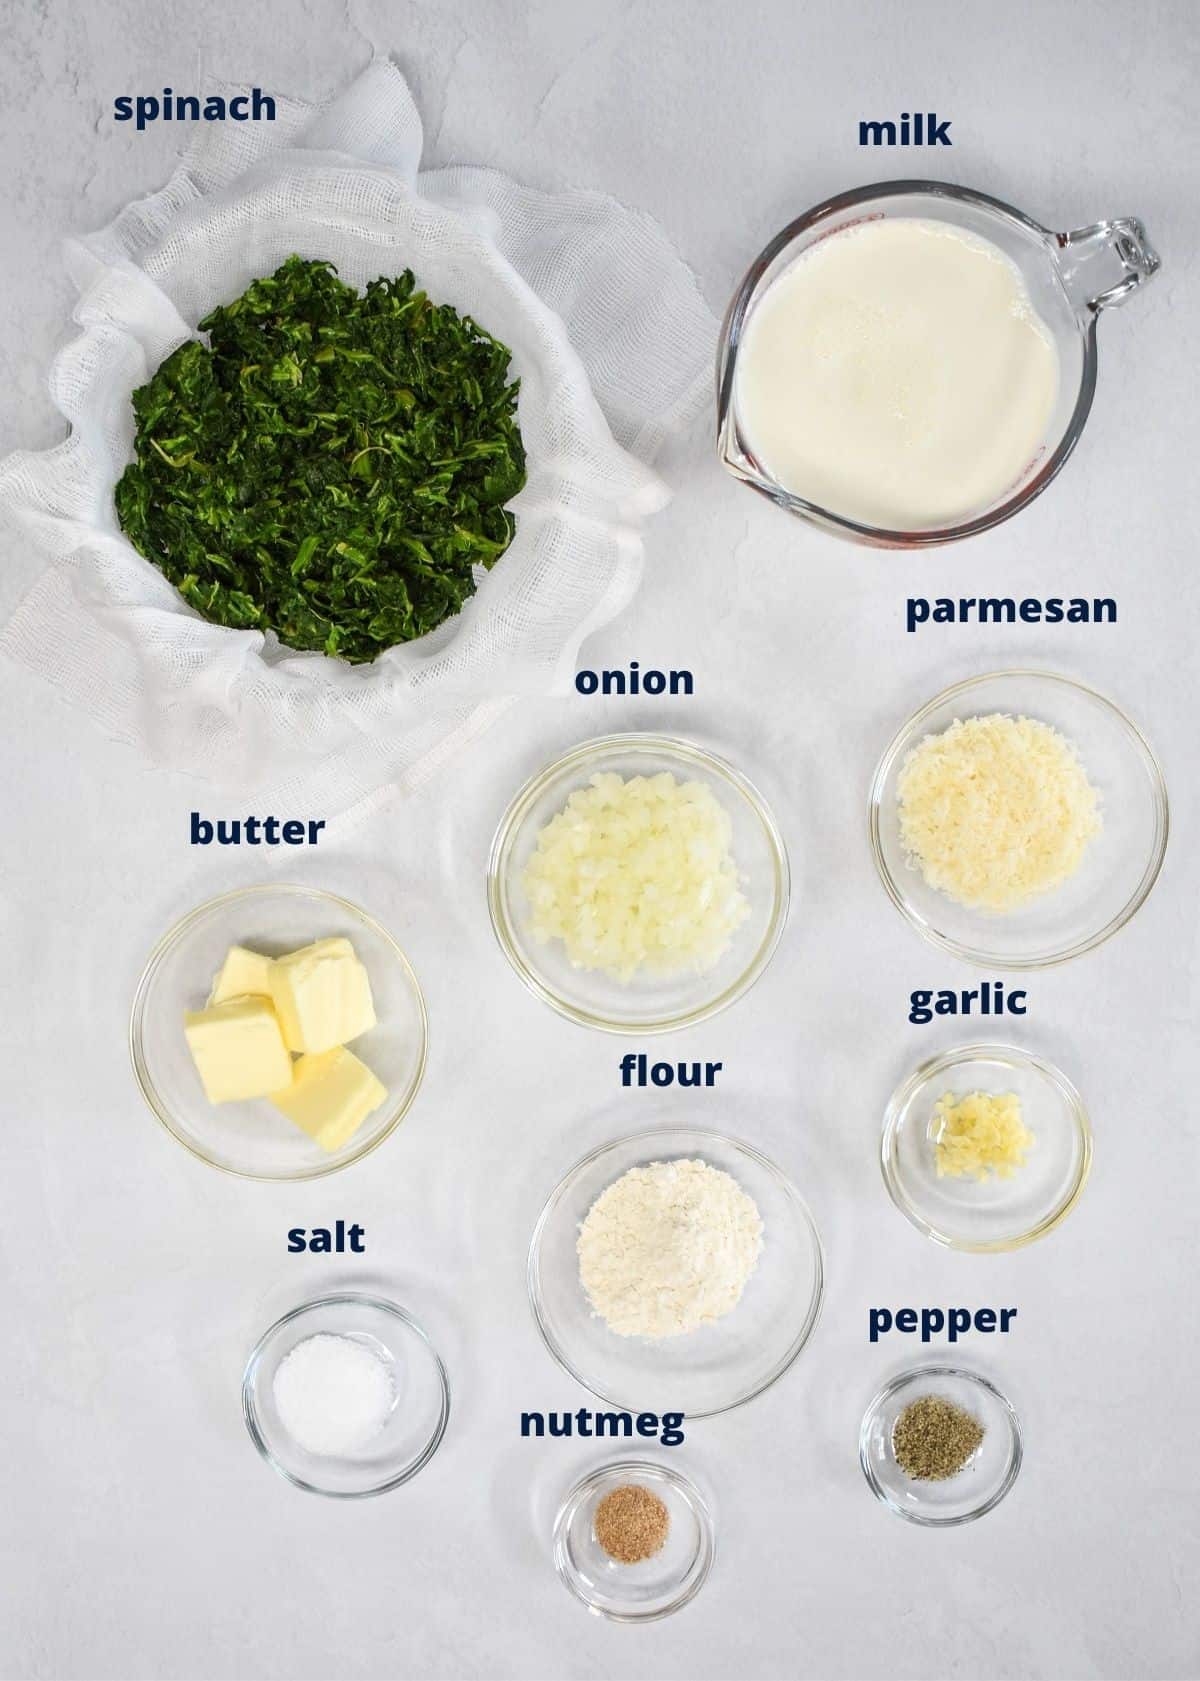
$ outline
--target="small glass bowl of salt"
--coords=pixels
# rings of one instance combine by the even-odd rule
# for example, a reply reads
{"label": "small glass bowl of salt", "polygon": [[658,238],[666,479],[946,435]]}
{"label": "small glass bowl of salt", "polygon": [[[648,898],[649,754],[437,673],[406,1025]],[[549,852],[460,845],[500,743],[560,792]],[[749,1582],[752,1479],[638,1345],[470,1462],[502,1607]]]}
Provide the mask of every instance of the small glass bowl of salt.
{"label": "small glass bowl of salt", "polygon": [[423,1329],[403,1308],[383,1299],[363,1294],[341,1293],[319,1297],[288,1312],[265,1332],[249,1355],[242,1386],[243,1413],[250,1436],[267,1463],[297,1487],[335,1498],[359,1498],[386,1492],[409,1480],[432,1458],[443,1437],[449,1410],[449,1391],[445,1368]]}

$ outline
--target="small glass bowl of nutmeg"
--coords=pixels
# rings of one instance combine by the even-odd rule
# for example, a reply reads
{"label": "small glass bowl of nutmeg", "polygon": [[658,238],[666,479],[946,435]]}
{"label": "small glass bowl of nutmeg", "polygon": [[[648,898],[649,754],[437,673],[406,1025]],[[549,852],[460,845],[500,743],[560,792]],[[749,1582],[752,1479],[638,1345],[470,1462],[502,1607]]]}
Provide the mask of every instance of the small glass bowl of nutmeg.
{"label": "small glass bowl of nutmeg", "polygon": [[554,1564],[563,1583],[592,1613],[622,1624],[659,1620],[682,1608],[697,1594],[708,1575],[714,1556],[714,1529],[708,1504],[694,1484],[676,1469],[651,1461],[625,1460],[608,1463],[590,1473],[572,1488],[559,1509],[553,1533]]}

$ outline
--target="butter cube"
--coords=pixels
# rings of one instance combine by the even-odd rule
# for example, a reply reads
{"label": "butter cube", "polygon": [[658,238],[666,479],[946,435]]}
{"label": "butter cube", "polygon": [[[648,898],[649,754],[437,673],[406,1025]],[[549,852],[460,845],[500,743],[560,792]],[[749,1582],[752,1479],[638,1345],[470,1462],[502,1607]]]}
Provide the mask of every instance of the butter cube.
{"label": "butter cube", "polygon": [[250,996],[270,998],[270,971],[272,959],[244,947],[235,945],[230,948],[214,981],[208,1002],[212,1004],[223,1003],[233,998]]}
{"label": "butter cube", "polygon": [[341,1045],[321,1053],[302,1055],[294,1065],[292,1084],[272,1095],[271,1102],[289,1119],[315,1140],[322,1149],[333,1154],[348,1142],[367,1117],[388,1097],[386,1088],[359,1058]]}
{"label": "butter cube", "polygon": [[275,1011],[268,999],[238,998],[185,1014],[184,1023],[187,1042],[208,1099],[213,1103],[250,1099],[280,1091],[291,1079],[292,1065]]}
{"label": "butter cube", "polygon": [[368,976],[348,939],[339,937],[322,940],[276,960],[271,966],[269,976],[271,994],[288,1048],[294,1052],[320,1053],[345,1044],[374,1026],[376,1018]]}

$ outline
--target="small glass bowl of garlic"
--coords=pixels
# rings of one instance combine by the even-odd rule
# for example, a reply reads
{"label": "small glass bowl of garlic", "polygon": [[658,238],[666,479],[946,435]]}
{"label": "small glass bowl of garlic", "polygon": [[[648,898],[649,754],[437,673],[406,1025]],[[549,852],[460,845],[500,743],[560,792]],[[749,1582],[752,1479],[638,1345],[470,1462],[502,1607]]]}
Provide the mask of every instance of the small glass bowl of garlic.
{"label": "small glass bowl of garlic", "polygon": [[1054,1231],[1076,1205],[1086,1185],[1092,1160],[1092,1130],[1082,1097],[1065,1074],[1043,1058],[1013,1045],[976,1043],[957,1047],[920,1064],[895,1091],[884,1117],[881,1152],[882,1175],[894,1205],[917,1230],[943,1247],[977,1253],[1002,1253],[1022,1247]]}
{"label": "small glass bowl of garlic", "polygon": [[494,838],[488,870],[489,907],[498,942],[525,985],[552,1008],[580,1024],[615,1033],[662,1033],[707,1019],[740,998],[765,969],[778,944],[789,911],[790,875],[786,850],[774,817],[758,790],[733,766],[694,742],[651,733],[608,735],[580,745],[530,779],[513,798]]}

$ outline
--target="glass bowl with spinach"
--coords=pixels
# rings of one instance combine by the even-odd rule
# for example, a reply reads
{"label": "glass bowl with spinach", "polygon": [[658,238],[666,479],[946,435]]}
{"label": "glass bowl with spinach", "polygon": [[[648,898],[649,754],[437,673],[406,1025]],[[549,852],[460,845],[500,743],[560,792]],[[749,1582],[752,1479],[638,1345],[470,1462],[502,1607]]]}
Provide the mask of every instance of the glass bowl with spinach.
{"label": "glass bowl with spinach", "polygon": [[274,632],[281,644],[361,663],[434,629],[460,610],[475,588],[475,567],[490,568],[513,540],[516,522],[507,505],[525,483],[525,456],[516,416],[519,381],[509,379],[510,349],[450,306],[432,303],[410,272],[371,281],[361,294],[339,280],[331,263],[293,257],[199,321],[208,341],[188,340],[133,395],[136,458],[115,486],[116,511],[124,533],[206,620],[230,627]]}

